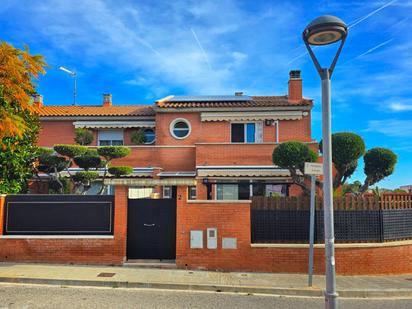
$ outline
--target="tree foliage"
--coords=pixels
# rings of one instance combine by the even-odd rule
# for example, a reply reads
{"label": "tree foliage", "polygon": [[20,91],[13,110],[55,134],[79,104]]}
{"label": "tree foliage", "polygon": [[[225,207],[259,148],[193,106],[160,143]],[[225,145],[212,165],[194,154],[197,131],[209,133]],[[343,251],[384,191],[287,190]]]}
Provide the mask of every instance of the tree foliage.
{"label": "tree foliage", "polygon": [[111,160],[125,157],[130,154],[131,151],[130,148],[122,146],[102,146],[104,147],[99,147],[97,150],[98,154],[101,156],[109,163]]}
{"label": "tree foliage", "polygon": [[[357,167],[357,163],[359,158],[365,153],[365,145],[362,137],[354,133],[348,132],[341,132],[332,134],[332,160],[336,169],[336,173],[333,181],[333,185],[335,189],[344,184],[349,177],[353,174]],[[322,154],[322,140],[319,144],[319,148]]]}
{"label": "tree foliage", "polygon": [[[101,188],[98,194],[102,194],[104,190],[104,180],[109,169],[112,171],[110,173],[118,177],[132,173],[133,169],[127,166],[115,167],[109,167],[109,163],[113,160],[127,156],[130,152],[129,148],[120,146],[100,147],[96,149],[80,145],[72,145],[60,144],[53,147],[54,151],[46,149],[41,149],[38,159],[38,171],[49,174],[54,185],[54,190],[63,194],[64,184],[61,180],[61,172],[65,170],[72,183],[72,192],[83,194],[90,188],[93,182],[99,178],[98,168],[105,168]],[[74,164],[84,170],[74,173],[69,169]]]}
{"label": "tree foliage", "polygon": [[77,144],[85,146],[89,145],[93,142],[94,138],[93,133],[89,130],[85,128],[76,128],[75,131],[75,137],[74,139]]}
{"label": "tree foliage", "polygon": [[288,169],[291,175],[293,182],[299,186],[303,189],[306,194],[311,190],[305,180],[307,177],[304,173],[304,162],[316,162],[318,158],[318,154],[307,146],[307,145],[297,141],[288,141],[290,142],[285,142],[276,147],[273,152],[272,159],[273,163],[282,168]]}
{"label": "tree foliage", "polygon": [[370,186],[378,182],[393,173],[395,166],[397,162],[397,157],[395,153],[389,149],[376,147],[368,150],[364,156],[364,171],[366,178],[360,190],[361,192],[365,192],[368,188]]}
{"label": "tree foliage", "polygon": [[144,130],[140,129],[138,130],[132,131],[131,136],[131,142],[135,145],[140,145],[145,143],[146,142],[146,138],[144,132]]}
{"label": "tree foliage", "polygon": [[32,103],[31,96],[36,93],[34,79],[38,79],[39,75],[45,73],[46,64],[42,56],[30,54],[27,46],[22,50],[16,48],[6,42],[0,41],[0,95],[1,99],[0,106],[0,139],[7,137],[18,137],[23,138],[24,133],[32,131],[31,122],[27,123],[27,118],[35,113],[35,109]]}
{"label": "tree foliage", "polygon": [[23,112],[23,120],[25,123],[30,125],[31,129],[25,131],[22,135],[10,137],[4,137],[0,140],[2,148],[0,151],[0,193],[6,194],[19,193],[24,193],[27,189],[27,184],[33,173],[38,148],[36,147],[39,129],[37,117],[26,112]]}
{"label": "tree foliage", "polygon": [[97,156],[85,154],[83,155],[74,157],[74,163],[80,167],[87,171],[92,168],[96,168],[100,167],[101,162],[101,158],[98,156]]}
{"label": "tree foliage", "polygon": [[84,146],[78,145],[62,144],[58,144],[53,147],[56,152],[62,156],[68,157],[69,159],[73,159],[78,156],[85,154],[88,150],[88,148]]}
{"label": "tree foliage", "polygon": [[130,148],[122,146],[106,146],[102,147],[99,147],[97,150],[98,154],[104,158],[105,162],[105,171],[103,176],[101,190],[100,188],[99,195],[100,193],[101,195],[105,188],[104,182],[107,176],[107,174],[110,164],[112,160],[121,158],[125,157],[129,155],[131,151]]}
{"label": "tree foliage", "polygon": [[1,147],[0,152],[0,193],[17,193],[24,192],[27,187],[27,182],[33,172],[35,159],[37,155],[37,139],[39,131],[39,123],[33,107],[31,97],[35,92],[35,85],[33,80],[38,77],[40,73],[44,73],[45,64],[42,57],[37,55],[31,56],[26,45],[24,50],[20,50],[5,42],[0,42],[0,143]]}
{"label": "tree foliage", "polygon": [[108,172],[114,176],[117,177],[119,177],[131,174],[133,172],[133,168],[129,166],[116,166],[112,167],[109,167]]}

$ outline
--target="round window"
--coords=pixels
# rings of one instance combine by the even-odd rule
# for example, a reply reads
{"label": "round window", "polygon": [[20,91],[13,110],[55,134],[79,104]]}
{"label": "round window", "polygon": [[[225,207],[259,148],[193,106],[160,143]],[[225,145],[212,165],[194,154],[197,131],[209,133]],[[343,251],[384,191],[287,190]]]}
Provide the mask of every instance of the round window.
{"label": "round window", "polygon": [[154,143],[155,139],[155,132],[154,130],[149,128],[149,129],[144,130],[145,142],[145,144],[150,144]]}
{"label": "round window", "polygon": [[178,139],[183,139],[187,137],[190,133],[191,129],[190,124],[187,120],[183,119],[175,119],[171,124],[170,129],[172,136]]}

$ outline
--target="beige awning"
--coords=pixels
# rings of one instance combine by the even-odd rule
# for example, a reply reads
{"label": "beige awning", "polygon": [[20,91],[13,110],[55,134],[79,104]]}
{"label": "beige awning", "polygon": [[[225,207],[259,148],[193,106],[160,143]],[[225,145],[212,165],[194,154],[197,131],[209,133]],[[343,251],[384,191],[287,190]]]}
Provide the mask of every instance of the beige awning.
{"label": "beige awning", "polygon": [[118,178],[114,179],[107,179],[103,182],[107,185],[114,185],[137,186],[178,186],[176,185],[192,186],[196,185],[196,180],[192,178],[188,178],[184,179],[180,178],[164,179],[146,179],[126,178]]}
{"label": "beige awning", "polygon": [[263,121],[267,119],[270,120],[297,120],[302,119],[303,113],[302,111],[258,111],[254,112],[201,112],[201,121]]}
{"label": "beige awning", "polygon": [[155,126],[155,122],[153,121],[75,121],[74,124],[75,128],[130,128],[149,128],[147,127],[154,128]]}
{"label": "beige awning", "polygon": [[289,171],[285,169],[273,168],[268,168],[264,169],[260,168],[246,168],[248,169],[243,168],[239,169],[233,168],[220,168],[218,169],[198,169],[197,173],[198,177],[289,177],[290,175]]}

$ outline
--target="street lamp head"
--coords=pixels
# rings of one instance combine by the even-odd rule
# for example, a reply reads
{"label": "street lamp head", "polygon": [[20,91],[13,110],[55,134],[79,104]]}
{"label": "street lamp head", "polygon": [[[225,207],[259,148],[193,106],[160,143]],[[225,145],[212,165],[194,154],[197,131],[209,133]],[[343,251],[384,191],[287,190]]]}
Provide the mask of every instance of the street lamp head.
{"label": "street lamp head", "polygon": [[312,21],[305,29],[303,33],[303,37],[304,41],[311,45],[328,45],[336,42],[346,37],[347,33],[347,27],[345,23],[340,19],[334,16],[327,15],[321,16]]}

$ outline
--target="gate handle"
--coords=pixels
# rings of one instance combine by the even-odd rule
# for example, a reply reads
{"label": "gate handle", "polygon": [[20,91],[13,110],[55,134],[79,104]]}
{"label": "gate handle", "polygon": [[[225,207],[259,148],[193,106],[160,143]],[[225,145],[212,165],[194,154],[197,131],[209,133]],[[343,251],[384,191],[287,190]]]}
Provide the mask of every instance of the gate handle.
{"label": "gate handle", "polygon": [[155,226],[154,222],[153,224],[148,224],[144,223],[144,226],[148,226],[147,227],[151,226]]}

